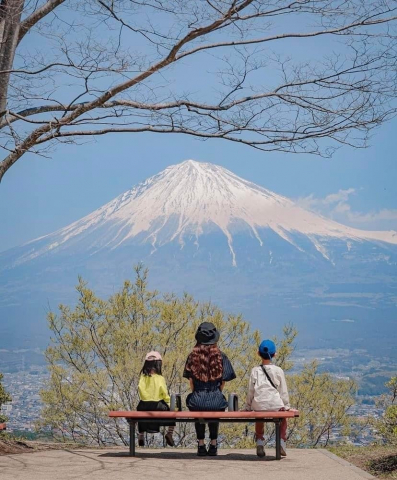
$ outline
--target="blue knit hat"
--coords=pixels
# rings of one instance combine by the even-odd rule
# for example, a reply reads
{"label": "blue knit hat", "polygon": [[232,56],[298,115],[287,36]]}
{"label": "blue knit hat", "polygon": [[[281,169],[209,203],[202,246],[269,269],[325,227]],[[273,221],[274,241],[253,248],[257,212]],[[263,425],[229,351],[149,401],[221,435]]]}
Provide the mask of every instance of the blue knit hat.
{"label": "blue knit hat", "polygon": [[259,348],[259,352],[262,357],[262,358],[271,360],[274,355],[276,352],[276,346],[274,342],[270,340],[263,340],[260,345]]}

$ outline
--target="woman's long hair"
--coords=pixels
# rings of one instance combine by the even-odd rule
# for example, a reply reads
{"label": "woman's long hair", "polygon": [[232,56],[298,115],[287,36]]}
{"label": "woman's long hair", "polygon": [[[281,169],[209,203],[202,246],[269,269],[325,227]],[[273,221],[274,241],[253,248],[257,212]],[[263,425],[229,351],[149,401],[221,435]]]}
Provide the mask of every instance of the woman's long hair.
{"label": "woman's long hair", "polygon": [[193,349],[193,350],[189,357],[189,361],[188,370],[190,370],[194,378],[203,382],[214,381],[222,378],[223,370],[223,365],[221,352],[216,344],[210,345],[197,344]]}
{"label": "woman's long hair", "polygon": [[146,360],[140,373],[146,376],[150,376],[154,373],[155,374],[162,375],[162,361],[160,360]]}

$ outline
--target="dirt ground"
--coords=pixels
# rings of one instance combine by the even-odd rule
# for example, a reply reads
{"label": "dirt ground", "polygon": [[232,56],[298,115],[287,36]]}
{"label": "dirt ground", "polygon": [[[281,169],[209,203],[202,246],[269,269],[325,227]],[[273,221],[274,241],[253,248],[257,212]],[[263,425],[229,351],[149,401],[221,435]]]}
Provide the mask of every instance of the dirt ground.
{"label": "dirt ground", "polygon": [[21,440],[17,440],[5,437],[0,437],[0,456],[4,455],[13,454],[31,453],[46,450],[57,450],[82,448],[81,446],[76,444],[56,443],[47,443],[35,441]]}
{"label": "dirt ground", "polygon": [[28,445],[27,442],[22,441],[8,440],[9,439],[0,438],[0,455],[12,454],[21,453],[26,453],[30,451],[34,451],[34,448]]}

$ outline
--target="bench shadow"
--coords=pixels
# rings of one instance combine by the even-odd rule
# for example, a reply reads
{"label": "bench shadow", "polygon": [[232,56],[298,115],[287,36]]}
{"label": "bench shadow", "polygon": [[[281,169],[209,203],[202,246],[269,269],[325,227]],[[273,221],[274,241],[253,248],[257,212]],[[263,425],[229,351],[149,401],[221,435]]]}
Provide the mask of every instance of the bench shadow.
{"label": "bench shadow", "polygon": [[[121,452],[109,452],[98,455],[101,457],[118,457],[116,458],[124,457],[128,458],[151,459],[176,460],[177,459],[198,459],[198,458],[195,452],[180,452],[176,451],[164,452],[155,452],[151,453],[142,451],[137,451],[135,457],[130,457],[128,452],[123,451]],[[236,453],[228,453],[213,457],[201,457],[202,460],[219,461],[225,460],[230,461],[276,461],[276,457],[273,455],[267,455],[263,458],[256,457],[256,454]]]}

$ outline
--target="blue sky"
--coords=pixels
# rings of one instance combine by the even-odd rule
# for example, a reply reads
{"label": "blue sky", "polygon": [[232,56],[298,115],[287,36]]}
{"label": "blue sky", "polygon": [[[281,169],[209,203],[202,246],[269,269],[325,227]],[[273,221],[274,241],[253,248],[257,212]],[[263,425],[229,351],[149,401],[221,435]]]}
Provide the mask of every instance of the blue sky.
{"label": "blue sky", "polygon": [[[202,142],[186,136],[147,134],[122,134],[99,138],[81,146],[60,146],[53,154],[51,160],[28,155],[7,173],[0,186],[0,250],[4,250],[51,232],[72,222],[89,213],[146,178],[171,165],[189,158],[216,163],[229,169],[241,176],[278,193],[296,199],[316,210],[358,228],[379,229],[397,229],[397,195],[396,191],[397,169],[396,159],[397,143],[397,119],[380,127],[374,134],[369,149],[358,150],[347,147],[340,149],[332,159],[289,154],[259,152],[249,148],[220,140]],[[350,217],[337,214],[333,211],[341,201],[352,209]],[[369,218],[355,223],[351,218],[366,214]],[[337,194],[335,203],[323,201],[330,194]],[[378,218],[386,210],[392,218],[385,221]]]}
{"label": "blue sky", "polygon": [[[51,154],[51,159],[27,155],[9,170],[0,185],[0,252],[63,227],[89,213],[141,181],[170,165],[190,158],[222,165],[240,176],[276,192],[297,200],[301,205],[354,227],[366,229],[397,229],[397,195],[395,186],[397,179],[397,118],[373,132],[370,148],[363,150],[343,147],[330,159],[304,155],[260,152],[238,144],[217,140],[203,142],[187,136],[149,134],[123,134],[99,137],[81,145],[60,145]],[[184,63],[171,71],[169,79],[185,89],[185,84],[195,91],[207,90],[211,87],[203,79],[213,68],[214,57],[201,57],[191,70]],[[324,49],[329,50],[329,38],[322,37],[308,44],[295,41],[281,42],[279,52],[299,60],[307,60],[317,57],[322,58]],[[30,37],[27,48],[41,50],[40,40]],[[295,29],[295,18],[291,18],[285,26],[286,30]],[[265,77],[270,82],[272,75],[271,68]],[[336,41],[331,48],[343,48]]]}

